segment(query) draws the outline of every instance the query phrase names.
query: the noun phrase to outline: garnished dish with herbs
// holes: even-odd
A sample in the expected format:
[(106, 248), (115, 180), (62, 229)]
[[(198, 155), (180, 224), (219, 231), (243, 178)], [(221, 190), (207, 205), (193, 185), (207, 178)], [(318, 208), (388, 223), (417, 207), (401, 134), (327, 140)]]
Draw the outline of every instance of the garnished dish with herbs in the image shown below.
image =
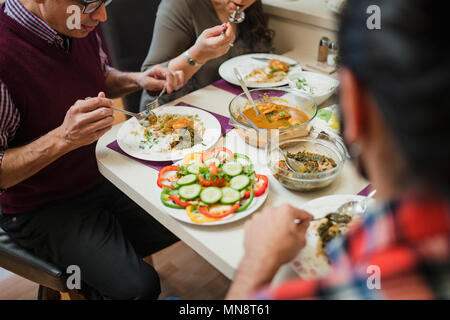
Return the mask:
[(281, 139), (279, 147), (275, 144), (268, 144), (266, 151), (268, 161), (268, 165), (275, 179), (288, 189), (307, 192), (321, 189), (330, 185), (339, 175), (345, 163), (346, 158), (344, 149), (334, 139), (328, 140), (310, 137), (302, 137), (290, 139)]
[(268, 179), (265, 175), (256, 174), (250, 158), (243, 154), (233, 153), (225, 148), (216, 148), (210, 151), (188, 154), (180, 164), (164, 167), (159, 173), (157, 184), (161, 189), (161, 203), (169, 209), (180, 209), (175, 217), (180, 218), (182, 214), (185, 221), (197, 224), (209, 224), (221, 221), (232, 221), (235, 216), (253, 212), (263, 201), (257, 201), (256, 199), (266, 194), (268, 187)]
[(320, 79), (313, 79), (315, 78), (308, 79), (304, 77), (299, 77), (298, 79), (297, 77), (295, 84), (297, 89), (311, 95), (315, 95), (320, 96), (325, 94), (335, 89), (336, 89), (336, 85), (333, 85), (323, 81), (320, 81)]
[[(191, 148), (197, 144), (202, 143), (202, 138), (204, 131), (203, 123), (200, 120), (198, 115), (166, 114), (156, 116), (158, 117), (155, 123), (151, 124), (146, 120), (139, 121), (143, 129), (143, 138), (140, 142), (139, 147), (141, 149), (152, 149), (158, 152), (163, 152), (173, 150), (181, 150)], [(139, 131), (133, 132), (138, 135)]]
[(153, 110), (155, 117), (153, 117), (151, 122), (147, 119), (139, 120), (135, 117), (132, 117), (122, 124), (117, 134), (117, 142), (122, 151), (136, 158), (151, 161), (177, 161), (183, 158), (186, 153), (197, 152), (213, 147), (214, 145), (222, 135), (220, 122), (213, 114), (201, 109), (185, 106), (162, 106)]
[[(303, 173), (315, 173), (333, 169), (337, 166), (336, 162), (332, 158), (319, 154), (311, 152), (304, 151), (300, 151), (296, 153), (287, 152), (287, 157), (296, 161), (298, 170), (298, 172)], [(280, 160), (279, 166), (284, 169), (289, 170), (289, 169), (284, 160)]]
[(245, 80), (250, 83), (255, 83), (259, 84), (264, 83), (274, 83), (282, 81), (286, 79), (288, 75), (290, 68), (290, 64), (289, 64), (277, 59), (273, 59), (269, 61), (269, 62), (267, 67), (258, 68), (253, 70), (252, 72), (245, 77)]

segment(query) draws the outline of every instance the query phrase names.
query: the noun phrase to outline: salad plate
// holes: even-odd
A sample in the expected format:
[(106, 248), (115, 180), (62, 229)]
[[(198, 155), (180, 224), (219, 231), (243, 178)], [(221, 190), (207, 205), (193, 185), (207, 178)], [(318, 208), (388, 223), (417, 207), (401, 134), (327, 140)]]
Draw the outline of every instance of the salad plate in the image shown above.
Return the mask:
[(245, 155), (232, 152), (225, 148), (217, 148), (207, 151), (187, 154), (184, 159), (170, 166), (164, 167), (159, 174), (157, 184), (161, 191), (160, 197), (162, 206), (169, 215), (178, 220), (187, 223), (205, 226), (223, 225), (240, 220), (250, 215), (262, 206), (268, 195), (268, 177), (255, 172), (250, 158)]

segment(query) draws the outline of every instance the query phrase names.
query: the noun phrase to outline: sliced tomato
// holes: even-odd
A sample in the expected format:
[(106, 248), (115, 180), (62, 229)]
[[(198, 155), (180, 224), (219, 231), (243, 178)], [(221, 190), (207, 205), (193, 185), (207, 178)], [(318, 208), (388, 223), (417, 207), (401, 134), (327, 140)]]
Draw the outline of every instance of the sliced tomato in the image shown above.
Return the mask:
[(218, 187), (222, 187), (226, 184), (226, 180), (225, 178), (211, 177), (209, 180), (204, 178), (200, 175), (199, 174), (198, 181), (202, 186), (207, 187), (212, 187), (210, 186)]

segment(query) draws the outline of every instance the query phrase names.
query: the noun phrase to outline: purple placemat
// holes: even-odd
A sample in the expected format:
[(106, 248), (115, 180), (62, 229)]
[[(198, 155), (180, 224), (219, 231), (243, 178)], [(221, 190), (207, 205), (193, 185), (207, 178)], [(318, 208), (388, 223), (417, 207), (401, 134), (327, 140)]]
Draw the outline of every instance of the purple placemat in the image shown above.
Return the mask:
[(243, 90), (238, 86), (232, 84), (222, 79), (221, 79), (211, 84), (214, 86), (221, 89), (229, 92), (236, 95), (243, 93)]
[(359, 192), (357, 195), (364, 196), (368, 196), (369, 194), (372, 190), (372, 186), (370, 183), (369, 185)]
[[(123, 151), (118, 144), (116, 140), (106, 146), (109, 148), (138, 162), (159, 171), (164, 167), (173, 164), (172, 160), (163, 162), (151, 161), (144, 160), (133, 157)], [(220, 124), (222, 129), (222, 134), (224, 135), (234, 128), (229, 124), (229, 118), (218, 114), (213, 112), (207, 112), (211, 113), (215, 117), (216, 117)], [(187, 106), (203, 110), (203, 109), (197, 107), (183, 102), (179, 102), (176, 106)]]

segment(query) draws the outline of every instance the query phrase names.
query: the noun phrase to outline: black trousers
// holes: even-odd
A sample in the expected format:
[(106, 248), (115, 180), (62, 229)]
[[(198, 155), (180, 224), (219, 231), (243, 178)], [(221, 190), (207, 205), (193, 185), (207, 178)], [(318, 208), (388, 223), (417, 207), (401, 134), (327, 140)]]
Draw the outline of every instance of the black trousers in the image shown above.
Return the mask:
[(18, 244), (42, 258), (52, 262), (64, 270), (71, 265), (79, 266), (81, 273), (81, 292), (89, 298), (120, 299), (156, 299), (160, 293), (160, 283), (158, 275), (154, 269), (142, 260), (143, 257), (158, 251), (178, 241), (176, 237), (146, 212), (110, 183), (106, 181), (89, 191), (73, 198), (55, 201), (29, 213), (13, 215), (0, 215), (0, 225)]

